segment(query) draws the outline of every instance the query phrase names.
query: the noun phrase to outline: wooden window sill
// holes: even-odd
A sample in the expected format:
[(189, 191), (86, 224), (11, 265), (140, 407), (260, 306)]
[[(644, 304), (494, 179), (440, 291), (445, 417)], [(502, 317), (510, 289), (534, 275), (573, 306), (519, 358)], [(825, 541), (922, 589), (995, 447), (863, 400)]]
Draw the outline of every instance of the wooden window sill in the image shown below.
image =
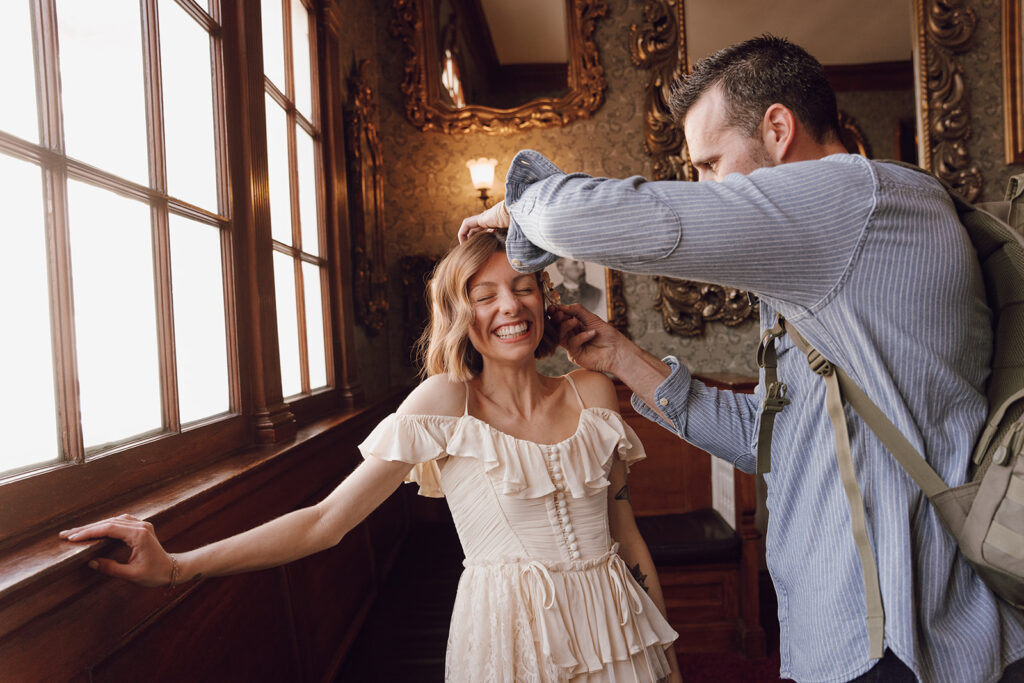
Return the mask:
[(0, 637), (47, 607), (52, 607), (73, 595), (76, 582), (62, 582), (69, 591), (45, 591), (49, 605), (36, 604), (39, 600), (22, 600), (44, 585), (51, 585), (59, 575), (78, 570), (93, 558), (126, 548), (118, 542), (108, 539), (82, 543), (72, 543), (58, 539), (60, 529), (127, 512), (154, 524), (162, 541), (173, 548), (173, 538), (211, 513), (210, 505), (202, 505), (217, 499), (219, 494), (234, 486), (244, 486), (246, 481), (276, 466), (282, 466), (292, 454), (341, 432), (367, 431), (395, 407), (406, 392), (402, 389), (382, 401), (323, 418), (299, 429), (294, 439), (284, 443), (248, 447), (199, 470), (149, 489), (139, 496), (124, 498), (90, 510), (88, 517), (55, 527), (47, 527), (8, 547), (0, 548), (0, 612), (7, 615)]

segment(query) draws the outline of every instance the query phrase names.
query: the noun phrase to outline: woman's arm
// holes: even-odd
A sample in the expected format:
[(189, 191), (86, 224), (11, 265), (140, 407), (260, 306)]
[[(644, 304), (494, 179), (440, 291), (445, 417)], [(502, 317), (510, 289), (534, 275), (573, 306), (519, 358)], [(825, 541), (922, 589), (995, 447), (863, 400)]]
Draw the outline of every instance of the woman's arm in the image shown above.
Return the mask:
[[(667, 613), (661, 588), (656, 569), (646, 544), (638, 530), (631, 506), (625, 463), (616, 457), (609, 475), (610, 485), (608, 491), (609, 521), (612, 538), (619, 543), (619, 554), (633, 573), (639, 585), (647, 591), (649, 596), (666, 619)], [(674, 645), (666, 647), (666, 656), (669, 661), (672, 673), (670, 681), (681, 681)]]
[(123, 564), (102, 557), (89, 565), (104, 573), (149, 586), (164, 585), (178, 580), (187, 581), (200, 575), (217, 576), (261, 569), (287, 563), (333, 546), (395, 491), (413, 466), (400, 462), (391, 462), (369, 457), (330, 494), (318, 504), (291, 512), (255, 528), (189, 552), (168, 555), (158, 541), (151, 524), (125, 515), (61, 532), (60, 537), (69, 541), (84, 541), (104, 537), (118, 538), (132, 549), (128, 562)]

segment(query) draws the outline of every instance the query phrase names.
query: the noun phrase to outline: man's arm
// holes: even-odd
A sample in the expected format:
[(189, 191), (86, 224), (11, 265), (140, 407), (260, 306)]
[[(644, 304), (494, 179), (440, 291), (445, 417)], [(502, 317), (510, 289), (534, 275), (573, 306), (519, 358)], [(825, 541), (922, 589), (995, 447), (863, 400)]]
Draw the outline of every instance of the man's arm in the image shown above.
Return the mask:
[(578, 304), (555, 308), (552, 318), (559, 325), (560, 339), (573, 362), (589, 369), (616, 375), (634, 392), (633, 405), (638, 412), (693, 444), (731, 463), (745, 472), (753, 472), (755, 464), (753, 438), (758, 420), (759, 397), (712, 389), (693, 379), (688, 370), (672, 358), (661, 361), (641, 349), (612, 326)]
[(561, 255), (631, 272), (658, 274), (736, 287), (809, 309), (832, 291), (847, 270), (874, 206), (875, 174), (867, 160), (841, 155), (818, 161), (793, 163), (758, 170), (748, 175), (732, 174), (720, 182), (647, 181), (638, 177), (621, 180), (594, 178), (580, 174), (564, 174), (541, 154), (527, 150), (516, 155), (506, 179), (506, 203), (510, 216), (507, 249), (511, 264), (520, 271), (538, 271)]

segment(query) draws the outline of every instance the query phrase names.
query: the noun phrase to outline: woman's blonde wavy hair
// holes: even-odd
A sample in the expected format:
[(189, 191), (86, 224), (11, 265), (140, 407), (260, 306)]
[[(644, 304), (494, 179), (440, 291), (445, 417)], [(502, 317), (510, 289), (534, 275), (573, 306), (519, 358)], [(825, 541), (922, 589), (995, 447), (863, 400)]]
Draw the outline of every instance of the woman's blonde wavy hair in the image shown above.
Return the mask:
[[(475, 376), (483, 369), (483, 358), (469, 340), (469, 329), (475, 318), (468, 291), (468, 282), (484, 265), (494, 253), (505, 252), (504, 231), (478, 233), (448, 253), (436, 266), (427, 287), (427, 296), (430, 313), (427, 326), (417, 345), (417, 354), (421, 362), (421, 375), (426, 376), (447, 373), (455, 380), (463, 381)], [(538, 285), (543, 293), (545, 310), (543, 336), (534, 353), (535, 359), (551, 355), (558, 346), (557, 331), (547, 318), (546, 309), (550, 303), (548, 294), (540, 281), (538, 272)]]

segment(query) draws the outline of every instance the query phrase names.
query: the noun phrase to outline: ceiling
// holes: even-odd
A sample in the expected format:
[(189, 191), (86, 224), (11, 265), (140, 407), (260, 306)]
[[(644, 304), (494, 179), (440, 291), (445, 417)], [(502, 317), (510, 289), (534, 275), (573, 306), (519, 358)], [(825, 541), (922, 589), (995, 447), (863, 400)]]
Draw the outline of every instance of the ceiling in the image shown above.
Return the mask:
[[(690, 63), (720, 48), (766, 32), (785, 37), (802, 46), (826, 65), (908, 61), (912, 59), (912, 2), (905, 0), (679, 0), (684, 2)], [(508, 64), (568, 62), (565, 3), (558, 0), (479, 0), (487, 19), (499, 62)]]
[(825, 65), (854, 64), (911, 60), (913, 40), (912, 23), (912, 3), (908, 0), (730, 0), (685, 0), (687, 51), (691, 63), (721, 48), (763, 33), (770, 33), (785, 37), (802, 46)]

